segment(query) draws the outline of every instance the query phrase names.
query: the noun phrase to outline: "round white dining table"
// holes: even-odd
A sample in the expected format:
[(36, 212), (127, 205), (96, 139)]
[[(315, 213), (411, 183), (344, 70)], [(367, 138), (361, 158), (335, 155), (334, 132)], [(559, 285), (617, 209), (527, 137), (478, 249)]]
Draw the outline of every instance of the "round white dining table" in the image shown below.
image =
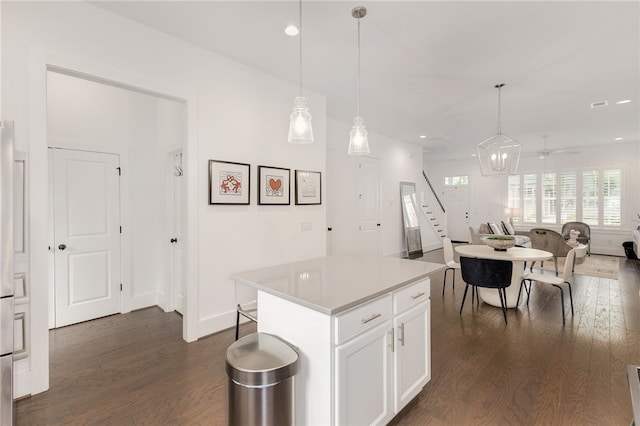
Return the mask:
[[(553, 254), (543, 250), (528, 248), (516, 247), (510, 248), (505, 251), (498, 251), (486, 245), (460, 245), (455, 247), (455, 250), (460, 256), (478, 258), (503, 260), (512, 261), (513, 267), (511, 285), (506, 288), (507, 304), (508, 309), (517, 307), (517, 302), (525, 261), (544, 261), (552, 258)], [(501, 307), (500, 299), (498, 293), (495, 289), (482, 288), (478, 288), (479, 295), (485, 303), (495, 306)]]

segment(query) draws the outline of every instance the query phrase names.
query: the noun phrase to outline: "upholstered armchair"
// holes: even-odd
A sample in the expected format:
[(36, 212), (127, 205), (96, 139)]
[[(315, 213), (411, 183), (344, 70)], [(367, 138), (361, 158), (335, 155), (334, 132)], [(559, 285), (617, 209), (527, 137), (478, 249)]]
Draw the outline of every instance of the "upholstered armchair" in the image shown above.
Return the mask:
[[(558, 267), (557, 258), (567, 256), (572, 247), (568, 245), (563, 236), (559, 233), (552, 230), (540, 228), (532, 228), (529, 234), (532, 248), (547, 251), (552, 253), (555, 266), (556, 276), (558, 275)], [(532, 262), (530, 269), (532, 270), (535, 262)]]
[(569, 239), (569, 234), (571, 230), (575, 230), (580, 232), (580, 233), (577, 239), (579, 243), (587, 245), (587, 254), (590, 255), (590, 227), (588, 224), (581, 222), (568, 222), (563, 224), (561, 232), (562, 236), (566, 239)]

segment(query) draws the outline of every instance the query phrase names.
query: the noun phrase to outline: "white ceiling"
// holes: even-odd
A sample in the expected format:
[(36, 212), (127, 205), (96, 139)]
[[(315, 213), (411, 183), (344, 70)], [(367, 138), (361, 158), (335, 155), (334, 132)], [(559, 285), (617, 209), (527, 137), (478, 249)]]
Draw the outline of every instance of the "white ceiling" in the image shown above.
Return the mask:
[[(543, 135), (548, 135), (548, 149), (615, 143), (614, 138), (640, 142), (640, 3), (636, 1), (496, 1), (365, 1), (303, 1), (303, 87), (327, 96), (327, 115), (350, 124), (355, 115), (357, 22), (351, 15), (352, 7), (366, 5), (369, 14), (361, 20), (361, 113), (369, 130), (395, 139), (422, 144), (433, 160), (470, 158), (477, 144), (495, 132), (497, 121), (497, 83), (506, 83), (502, 91), (502, 130), (522, 143), (524, 153), (543, 150)], [(298, 80), (298, 38), (284, 35), (285, 26), (298, 21), (298, 1), (235, 1), (98, 1), (94, 5), (296, 84)], [(608, 100), (608, 108), (590, 109), (590, 102)], [(632, 103), (616, 105), (622, 99), (632, 99)], [(284, 94), (293, 100), (296, 92)]]

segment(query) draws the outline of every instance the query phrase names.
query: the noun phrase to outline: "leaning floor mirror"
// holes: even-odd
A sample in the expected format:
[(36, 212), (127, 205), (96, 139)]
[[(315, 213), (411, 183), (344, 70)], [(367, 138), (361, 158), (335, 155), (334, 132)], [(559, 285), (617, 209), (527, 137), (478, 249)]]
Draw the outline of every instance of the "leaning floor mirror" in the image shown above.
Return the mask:
[(420, 229), (418, 218), (418, 207), (416, 199), (416, 187), (414, 182), (400, 182), (400, 190), (403, 215), (405, 241), (406, 243), (407, 257), (411, 259), (423, 256)]

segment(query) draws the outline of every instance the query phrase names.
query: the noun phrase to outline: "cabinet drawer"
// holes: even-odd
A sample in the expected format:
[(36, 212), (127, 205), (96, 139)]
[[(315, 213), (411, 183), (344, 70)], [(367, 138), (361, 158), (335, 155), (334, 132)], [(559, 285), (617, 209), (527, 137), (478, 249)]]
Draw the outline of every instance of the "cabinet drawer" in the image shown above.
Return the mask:
[(394, 314), (400, 313), (416, 305), (429, 299), (430, 297), (430, 281), (428, 277), (393, 293), (393, 310)]
[(390, 318), (392, 309), (392, 296), (389, 294), (360, 306), (355, 308), (336, 317), (335, 318), (335, 344), (340, 344), (364, 331), (374, 327)]

